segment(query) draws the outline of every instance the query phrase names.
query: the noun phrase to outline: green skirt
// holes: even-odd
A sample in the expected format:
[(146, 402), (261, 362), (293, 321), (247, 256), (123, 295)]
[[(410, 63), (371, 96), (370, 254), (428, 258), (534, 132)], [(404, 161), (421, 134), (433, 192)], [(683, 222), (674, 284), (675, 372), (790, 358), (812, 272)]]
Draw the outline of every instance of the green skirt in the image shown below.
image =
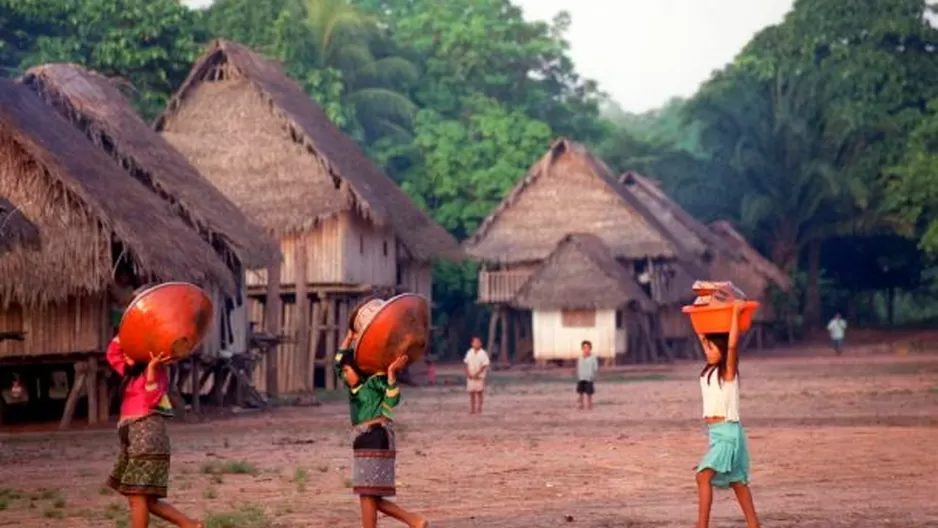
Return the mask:
[(737, 422), (722, 422), (709, 425), (709, 449), (696, 468), (697, 473), (705, 469), (712, 469), (715, 473), (711, 484), (719, 488), (727, 488), (734, 483), (749, 484), (749, 468), (750, 464), (747, 437), (741, 425)]
[(169, 477), (171, 445), (166, 425), (166, 418), (158, 414), (152, 414), (146, 417), (121, 424), (119, 428), (120, 450), (114, 467), (108, 480), (108, 486), (124, 495), (145, 495), (160, 498), (166, 497)]

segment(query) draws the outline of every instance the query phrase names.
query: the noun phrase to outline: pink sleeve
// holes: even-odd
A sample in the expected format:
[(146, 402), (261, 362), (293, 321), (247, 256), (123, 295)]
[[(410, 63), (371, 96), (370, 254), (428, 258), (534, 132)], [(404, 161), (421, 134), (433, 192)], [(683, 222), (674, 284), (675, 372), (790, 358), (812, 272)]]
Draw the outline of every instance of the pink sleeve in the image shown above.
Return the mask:
[(145, 402), (147, 408), (153, 408), (167, 392), (168, 388), (168, 377), (164, 369), (159, 371), (156, 380), (156, 387), (151, 390), (148, 389), (144, 374), (141, 378), (143, 383), (143, 393)]
[(118, 338), (115, 337), (108, 346), (106, 352), (106, 359), (113, 369), (119, 374), (123, 376), (125, 371), (126, 361)]

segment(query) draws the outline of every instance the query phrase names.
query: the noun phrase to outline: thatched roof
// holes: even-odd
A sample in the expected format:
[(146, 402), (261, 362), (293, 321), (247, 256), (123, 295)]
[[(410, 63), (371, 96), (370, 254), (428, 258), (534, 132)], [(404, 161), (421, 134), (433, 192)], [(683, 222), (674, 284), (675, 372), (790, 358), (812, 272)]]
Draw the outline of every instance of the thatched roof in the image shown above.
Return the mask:
[(0, 299), (2, 303), (16, 302), (28, 306), (103, 291), (113, 278), (114, 242), (119, 242), (140, 276), (161, 280), (185, 280), (234, 292), (234, 282), (231, 273), (209, 245), (184, 223), (166, 203), (128, 175), (103, 152), (22, 84), (0, 78), (0, 192), (34, 224), (42, 235), (41, 251), (13, 250), (0, 257)]
[(620, 175), (619, 180), (627, 192), (646, 205), (650, 212), (656, 216), (664, 227), (668, 229), (674, 239), (679, 240), (690, 253), (706, 261), (717, 251), (722, 251), (732, 258), (739, 258), (738, 252), (703, 224), (690, 215), (679, 205), (663, 192), (655, 182), (634, 172), (628, 172)]
[(30, 69), (21, 81), (81, 130), (89, 139), (113, 158), (129, 173), (172, 205), (184, 220), (194, 227), (231, 262), (235, 259), (248, 268), (260, 268), (280, 261), (280, 252), (277, 242), (265, 234), (260, 226), (252, 221), (206, 179), (175, 149), (140, 118), (118, 89), (108, 78), (77, 65), (51, 64)]
[(584, 145), (565, 139), (559, 139), (481, 224), (479, 229), (463, 243), (469, 254), (481, 260), (504, 263), (532, 262), (545, 259), (566, 235), (573, 232), (594, 234), (602, 238), (617, 258), (638, 259), (651, 258), (680, 259), (690, 261), (694, 258), (649, 209), (631, 193), (627, 192), (605, 164), (593, 156)]
[(0, 195), (0, 254), (21, 247), (27, 247), (31, 249), (40, 249), (40, 236), (37, 227), (25, 217), (16, 207)]
[(549, 256), (518, 292), (512, 303), (520, 308), (533, 309), (618, 309), (634, 301), (643, 311), (653, 311), (656, 305), (644, 292), (626, 268), (616, 260), (611, 250), (600, 237), (592, 234), (571, 234), (564, 237)]
[[(322, 220), (344, 211), (355, 211), (375, 224), (389, 226), (413, 259), (462, 258), (462, 253), (455, 239), (417, 207), (401, 189), (371, 161), (354, 141), (342, 133), (296, 83), (285, 75), (279, 66), (239, 44), (220, 40), (212, 43), (193, 67), (188, 77), (174, 96), (164, 114), (157, 119), (155, 127), (211, 180), (236, 203), (250, 213), (269, 230), (278, 234), (302, 232), (313, 228)], [(281, 145), (257, 144), (255, 152), (257, 163), (269, 162), (270, 173), (276, 173), (276, 181), (262, 181), (251, 172), (224, 161), (232, 155), (224, 146), (240, 140), (233, 131), (252, 125), (258, 111), (266, 112), (265, 119), (276, 118), (280, 128)], [(312, 170), (279, 171), (275, 163), (285, 164), (298, 155), (317, 162)], [(281, 159), (264, 160), (266, 150), (293, 149)], [(315, 172), (324, 173), (329, 178), (317, 180)], [(207, 136), (199, 131), (210, 131), (213, 135)], [(204, 170), (211, 165), (216, 170)]]
[(730, 222), (724, 220), (711, 223), (709, 228), (726, 242), (731, 245), (741, 254), (744, 261), (773, 283), (776, 287), (783, 291), (790, 291), (793, 286), (791, 279), (775, 264), (763, 256), (754, 248), (747, 241), (735, 228)]

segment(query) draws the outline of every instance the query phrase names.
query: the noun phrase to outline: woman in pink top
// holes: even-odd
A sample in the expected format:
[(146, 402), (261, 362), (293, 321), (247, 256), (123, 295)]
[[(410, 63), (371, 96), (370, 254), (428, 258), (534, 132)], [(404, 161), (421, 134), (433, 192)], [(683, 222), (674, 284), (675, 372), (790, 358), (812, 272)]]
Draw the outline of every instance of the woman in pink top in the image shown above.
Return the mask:
[(150, 513), (181, 528), (201, 528), (203, 524), (189, 518), (161, 499), (166, 498), (169, 475), (171, 447), (165, 420), (172, 415), (172, 408), (168, 397), (169, 379), (165, 366), (170, 358), (166, 354), (152, 355), (149, 364), (138, 364), (125, 355), (116, 336), (108, 347), (106, 355), (110, 365), (123, 378), (121, 386), (122, 401), (118, 426), (120, 449), (116, 463), (108, 480), (108, 486), (126, 496), (130, 507), (132, 528), (148, 528)]

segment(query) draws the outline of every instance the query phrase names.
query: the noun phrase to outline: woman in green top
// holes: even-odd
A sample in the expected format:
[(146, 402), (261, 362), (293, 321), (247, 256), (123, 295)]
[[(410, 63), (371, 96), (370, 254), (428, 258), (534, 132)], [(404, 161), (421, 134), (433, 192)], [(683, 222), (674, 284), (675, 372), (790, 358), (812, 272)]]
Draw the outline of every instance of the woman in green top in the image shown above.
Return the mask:
[(353, 445), (354, 458), (352, 483), (354, 492), (360, 496), (362, 523), (363, 528), (376, 528), (379, 511), (402, 522), (412, 528), (428, 528), (430, 523), (422, 516), (405, 510), (387, 498), (395, 495), (395, 462), (396, 454), (393, 427), (393, 408), (400, 402), (400, 390), (397, 384), (397, 375), (408, 361), (407, 356), (401, 356), (390, 365), (386, 374), (380, 372), (367, 377), (359, 370), (354, 361), (353, 343), (356, 339), (356, 333), (350, 329), (335, 358), (335, 367), (338, 377), (343, 380), (349, 391), (350, 414), (355, 433)]

